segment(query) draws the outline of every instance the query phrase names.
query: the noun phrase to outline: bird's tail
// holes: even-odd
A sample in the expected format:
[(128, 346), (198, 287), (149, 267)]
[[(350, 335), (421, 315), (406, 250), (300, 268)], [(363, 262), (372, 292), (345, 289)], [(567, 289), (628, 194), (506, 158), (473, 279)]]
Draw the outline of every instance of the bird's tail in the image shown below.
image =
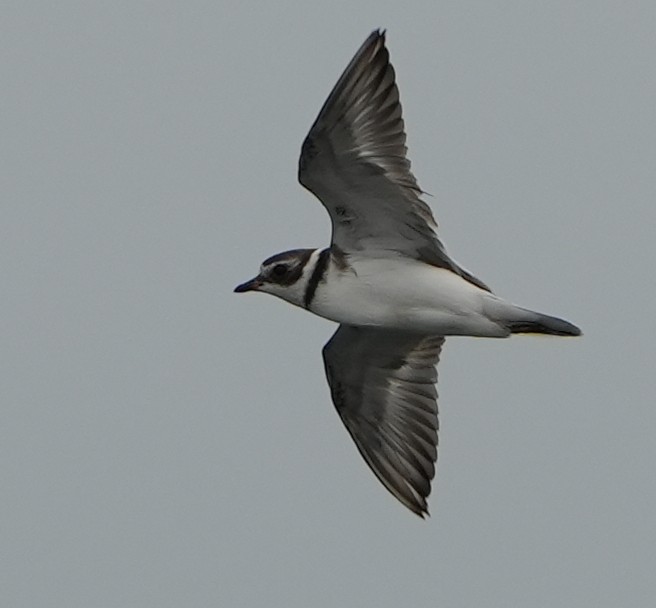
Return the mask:
[(531, 311), (526, 311), (534, 318), (528, 319), (512, 321), (508, 321), (506, 325), (512, 334), (530, 333), (539, 334), (544, 334), (560, 336), (579, 336), (582, 332), (577, 326), (565, 320), (555, 317)]
[(581, 336), (581, 330), (576, 326), (565, 320), (519, 307), (497, 298), (489, 297), (485, 306), (486, 313), (499, 324), (503, 326), (512, 334), (529, 333), (562, 336)]

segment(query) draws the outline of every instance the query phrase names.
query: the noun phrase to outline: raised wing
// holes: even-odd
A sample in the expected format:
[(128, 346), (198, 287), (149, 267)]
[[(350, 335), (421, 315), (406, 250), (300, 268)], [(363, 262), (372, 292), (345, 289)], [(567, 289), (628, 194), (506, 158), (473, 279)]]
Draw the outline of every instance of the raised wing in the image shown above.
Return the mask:
[(487, 288), (450, 259), (434, 231), (437, 226), (430, 209), (420, 198), (422, 192), (410, 168), (410, 162), (406, 156), (406, 136), (394, 71), (385, 44), (384, 32), (374, 31), (354, 56), (327, 99), (303, 144), (299, 164), (299, 182), (319, 198), (328, 211), (332, 221), (332, 243), (347, 254), (357, 252), (369, 255), (404, 255), (452, 270), (481, 287)]
[(399, 501), (420, 517), (428, 513), (426, 499), (430, 493), (437, 455), (438, 431), (437, 393), (435, 386), (437, 379), (436, 366), (444, 340), (441, 336), (429, 337), (390, 330), (341, 325), (323, 350), (325, 369), (335, 407), (363, 457), (378, 478)]

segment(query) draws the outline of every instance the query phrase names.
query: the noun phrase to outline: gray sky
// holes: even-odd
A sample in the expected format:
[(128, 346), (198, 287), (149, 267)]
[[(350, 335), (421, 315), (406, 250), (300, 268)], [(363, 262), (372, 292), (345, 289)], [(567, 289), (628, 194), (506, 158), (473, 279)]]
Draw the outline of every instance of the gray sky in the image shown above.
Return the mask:
[[(651, 607), (656, 596), (655, 359), (655, 107), (656, 4), (645, 2), (430, 1), (422, 2), (282, 2), (263, 4), (208, 2), (4, 2), (0, 18), (1, 148), (0, 459), (0, 604), (13, 607), (112, 608), (239, 606), (583, 607)], [(296, 182), (296, 165), (302, 139), (339, 74), (370, 30), (385, 26), (405, 112), (413, 168), (430, 201), (451, 254), (509, 300), (579, 323), (583, 339), (448, 340), (440, 366), (440, 453), (429, 521), (420, 521), (397, 503), (369, 472), (333, 410), (319, 353), (334, 325), (267, 296), (235, 296), (231, 288), (254, 275), (262, 259), (281, 250), (329, 244), (329, 216)]]

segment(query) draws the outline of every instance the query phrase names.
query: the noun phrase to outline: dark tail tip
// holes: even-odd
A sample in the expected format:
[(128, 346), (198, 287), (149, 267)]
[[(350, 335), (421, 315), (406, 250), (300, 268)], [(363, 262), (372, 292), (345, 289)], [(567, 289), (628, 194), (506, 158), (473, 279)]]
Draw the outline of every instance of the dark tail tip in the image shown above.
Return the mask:
[(545, 315), (537, 315), (538, 318), (534, 321), (525, 321), (511, 322), (508, 327), (512, 334), (527, 333), (531, 333), (552, 335), (559, 336), (578, 336), (582, 335), (581, 329), (569, 322), (558, 318)]

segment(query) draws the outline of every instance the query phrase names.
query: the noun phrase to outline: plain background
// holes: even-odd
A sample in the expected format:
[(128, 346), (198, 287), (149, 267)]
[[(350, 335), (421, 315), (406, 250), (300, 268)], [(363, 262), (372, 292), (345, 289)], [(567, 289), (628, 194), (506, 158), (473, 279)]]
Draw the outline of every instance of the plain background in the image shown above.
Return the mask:
[[(655, 278), (656, 5), (651, 1), (473, 1), (377, 2), (3, 2), (0, 18), (0, 286), (0, 552), (0, 604), (14, 608), (127, 608), (188, 606), (645, 607), (656, 603)], [(334, 325), (265, 295), (233, 295), (232, 288), (255, 274), (262, 259), (285, 249), (328, 245), (329, 220), (321, 205), (295, 182), (301, 141), (339, 74), (371, 29), (385, 26), (404, 105), (410, 157), (452, 255), (506, 298), (580, 324), (583, 339), (448, 340), (440, 366), (440, 455), (429, 520), (422, 521), (401, 507), (370, 474), (332, 408), (319, 353)]]

